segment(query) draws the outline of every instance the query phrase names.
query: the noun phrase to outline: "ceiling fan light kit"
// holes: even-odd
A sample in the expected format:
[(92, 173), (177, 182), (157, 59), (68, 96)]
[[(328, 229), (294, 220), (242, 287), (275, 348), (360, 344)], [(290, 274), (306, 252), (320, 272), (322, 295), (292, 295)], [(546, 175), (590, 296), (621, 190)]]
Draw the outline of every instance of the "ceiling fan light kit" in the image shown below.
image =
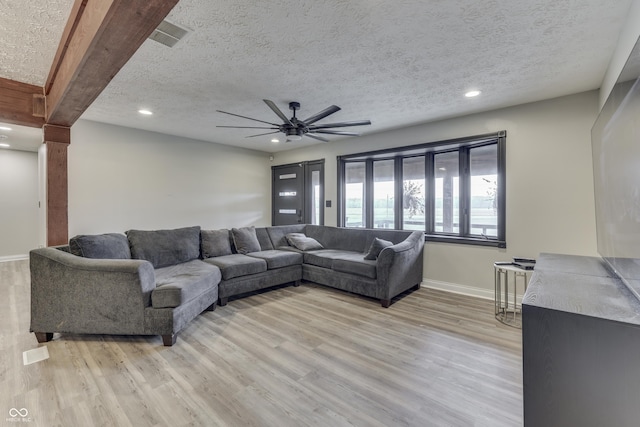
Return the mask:
[(289, 109), (293, 112), (293, 116), (289, 118), (279, 109), (273, 101), (263, 99), (269, 108), (284, 122), (280, 124), (273, 123), (241, 115), (220, 110), (215, 110), (218, 112), (270, 125), (272, 127), (256, 126), (216, 126), (223, 128), (254, 129), (267, 129), (272, 131), (248, 136), (245, 138), (250, 138), (278, 133), (284, 133), (287, 137), (287, 142), (300, 140), (304, 137), (308, 137), (314, 139), (324, 142), (330, 142), (327, 138), (323, 137), (317, 134), (349, 136), (360, 136), (360, 133), (334, 130), (330, 128), (361, 126), (372, 124), (369, 120), (364, 120), (315, 125), (315, 123), (340, 110), (340, 107), (333, 105), (302, 121), (296, 117), (296, 113), (300, 108), (300, 102), (289, 102)]

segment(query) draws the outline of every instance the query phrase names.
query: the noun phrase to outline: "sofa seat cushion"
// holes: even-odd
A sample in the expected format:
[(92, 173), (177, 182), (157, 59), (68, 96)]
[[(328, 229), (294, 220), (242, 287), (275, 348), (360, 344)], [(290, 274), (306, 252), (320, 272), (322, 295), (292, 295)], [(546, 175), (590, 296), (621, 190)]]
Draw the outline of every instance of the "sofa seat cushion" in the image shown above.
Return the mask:
[(363, 254), (357, 253), (348, 253), (350, 254), (343, 253), (333, 260), (332, 269), (340, 272), (353, 274), (373, 279), (377, 279), (376, 260), (368, 260), (364, 258)]
[(256, 258), (241, 254), (232, 254), (213, 258), (209, 258), (203, 261), (216, 266), (221, 270), (223, 280), (228, 280), (237, 277), (264, 272), (267, 271), (267, 262), (263, 259)]
[(295, 265), (301, 265), (303, 258), (302, 254), (290, 251), (272, 250), (267, 250), (265, 251), (249, 253), (247, 256), (265, 260), (267, 264), (267, 268), (270, 270)]
[(217, 287), (221, 279), (221, 273), (219, 268), (213, 265), (208, 264), (198, 260), (194, 260), (188, 262), (158, 269), (155, 270), (156, 280), (156, 288), (152, 291), (151, 298), (153, 308), (171, 308), (180, 306), (184, 302), (186, 302), (198, 297), (213, 287)]
[(333, 267), (333, 263), (334, 259), (340, 258), (341, 256), (358, 255), (362, 258), (364, 256), (360, 253), (352, 252), (342, 250), (332, 249), (324, 249), (322, 250), (316, 250), (304, 253), (304, 263), (330, 269)]

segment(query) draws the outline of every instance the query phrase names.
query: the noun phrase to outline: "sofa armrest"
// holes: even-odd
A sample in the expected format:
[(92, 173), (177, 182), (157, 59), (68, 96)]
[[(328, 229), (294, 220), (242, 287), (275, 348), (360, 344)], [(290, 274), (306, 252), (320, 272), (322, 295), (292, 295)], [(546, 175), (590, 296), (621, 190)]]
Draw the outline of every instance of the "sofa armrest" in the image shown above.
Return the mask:
[(155, 286), (155, 274), (152, 266), (148, 261), (131, 260), (92, 259), (79, 257), (55, 248), (41, 248), (30, 251), (31, 289), (31, 330), (38, 332), (108, 333), (117, 334), (133, 334), (142, 333), (144, 329), (144, 308), (150, 306), (151, 293)]
[(381, 299), (389, 300), (400, 293), (422, 282), (423, 276), (423, 258), (424, 236), (422, 232), (413, 232), (407, 239), (397, 244), (384, 248), (380, 253), (378, 257), (376, 267), (378, 284), (382, 293)]

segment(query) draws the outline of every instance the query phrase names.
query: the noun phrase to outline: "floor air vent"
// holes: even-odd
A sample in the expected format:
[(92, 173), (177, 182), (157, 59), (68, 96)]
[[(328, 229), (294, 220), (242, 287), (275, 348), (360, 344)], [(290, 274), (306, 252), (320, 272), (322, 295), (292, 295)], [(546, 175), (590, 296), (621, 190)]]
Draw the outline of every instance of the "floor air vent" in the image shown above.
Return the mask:
[(160, 24), (153, 32), (148, 38), (169, 47), (173, 47), (184, 37), (189, 33), (189, 30), (183, 28), (164, 20)]

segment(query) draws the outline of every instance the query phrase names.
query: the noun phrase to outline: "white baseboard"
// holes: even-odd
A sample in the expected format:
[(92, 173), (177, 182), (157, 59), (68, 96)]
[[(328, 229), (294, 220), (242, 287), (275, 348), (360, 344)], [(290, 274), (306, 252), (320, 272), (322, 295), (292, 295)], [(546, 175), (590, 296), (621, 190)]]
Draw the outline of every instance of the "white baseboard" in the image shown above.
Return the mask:
[(29, 258), (28, 254), (23, 254), (19, 255), (5, 256), (0, 257), (0, 262), (7, 262), (11, 261), (24, 260), (29, 259)]
[(490, 300), (494, 300), (494, 290), (490, 290), (452, 283), (433, 280), (423, 278), (422, 285), (428, 288), (476, 297)]

